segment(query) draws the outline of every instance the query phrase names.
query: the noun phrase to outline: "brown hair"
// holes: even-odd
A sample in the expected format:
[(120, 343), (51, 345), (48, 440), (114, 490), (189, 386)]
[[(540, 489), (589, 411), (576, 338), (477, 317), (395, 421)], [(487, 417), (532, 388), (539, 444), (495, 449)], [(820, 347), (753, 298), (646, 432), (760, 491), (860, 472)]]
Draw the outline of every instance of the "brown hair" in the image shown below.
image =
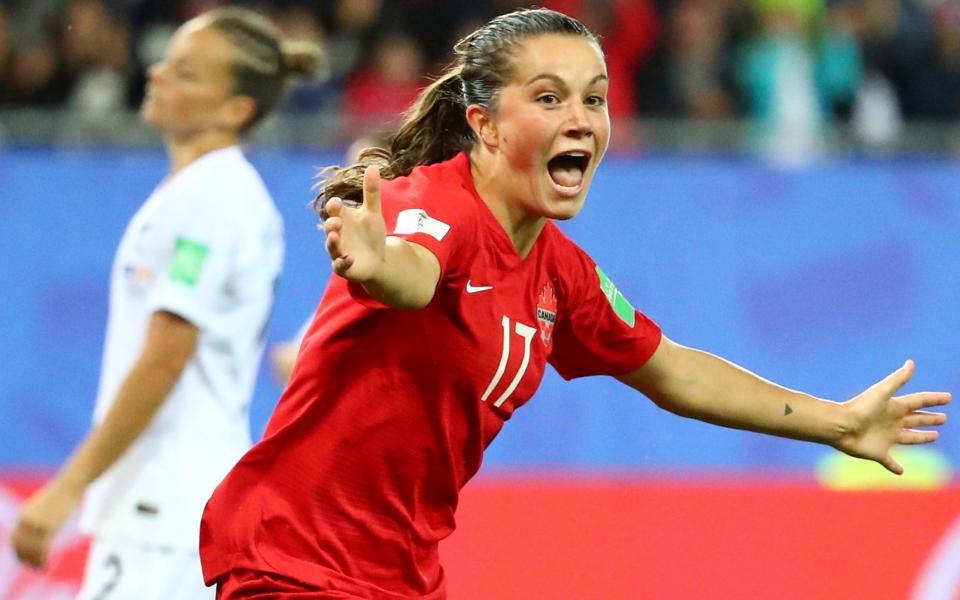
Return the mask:
[(249, 9), (230, 7), (215, 9), (197, 17), (203, 26), (209, 25), (228, 38), (239, 52), (231, 67), (234, 83), (234, 93), (252, 98), (257, 106), (253, 116), (240, 131), (245, 134), (273, 109), (281, 97), (288, 78), (309, 78), (314, 76), (323, 64), (324, 56), (318, 44), (306, 41), (283, 41), (278, 28), (266, 17)]
[(324, 202), (333, 197), (359, 202), (362, 198), (363, 171), (370, 165), (379, 165), (382, 177), (389, 179), (406, 175), (415, 167), (443, 161), (471, 148), (475, 142), (475, 136), (466, 119), (466, 107), (477, 104), (491, 112), (495, 110), (499, 92), (512, 75), (512, 59), (518, 43), (528, 37), (547, 34), (576, 35), (598, 44), (596, 36), (579, 21), (561, 13), (546, 9), (523, 9), (497, 17), (461, 40), (454, 47), (455, 60), (446, 71), (421, 92), (393, 139), (389, 149), (369, 148), (360, 153), (357, 163), (343, 168), (329, 168), (321, 171), (321, 190), (313, 206), (322, 215)]

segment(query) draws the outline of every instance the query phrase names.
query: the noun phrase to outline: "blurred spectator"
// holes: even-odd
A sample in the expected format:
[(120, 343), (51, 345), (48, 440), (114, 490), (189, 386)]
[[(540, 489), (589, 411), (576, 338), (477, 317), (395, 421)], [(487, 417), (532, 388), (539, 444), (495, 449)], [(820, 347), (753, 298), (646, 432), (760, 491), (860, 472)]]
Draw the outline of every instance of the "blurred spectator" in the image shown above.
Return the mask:
[(674, 68), (672, 74), (673, 84), (686, 115), (699, 119), (718, 119), (732, 116), (734, 106), (724, 70), (729, 66), (725, 59), (729, 54), (726, 44), (729, 40), (726, 27), (729, 3), (706, 0), (687, 0), (679, 2), (672, 21), (673, 35), (672, 51)]
[[(960, 29), (959, 7), (956, 0), (850, 0), (864, 60), (864, 86), (858, 94), (857, 104), (871, 107), (868, 112), (891, 114), (898, 122), (900, 113), (906, 120), (950, 120), (960, 116)], [(889, 140), (897, 131), (883, 130), (877, 118), (873, 119), (873, 134)]]
[(386, 15), (392, 25), (410, 34), (420, 46), (428, 70), (439, 71), (439, 66), (444, 65), (451, 60), (450, 50), (455, 42), (462, 37), (456, 35), (471, 22), (486, 21), (488, 17), (485, 11), (485, 3), (466, 0), (397, 0), (386, 7)]
[(922, 120), (952, 120), (960, 116), (960, 6), (955, 0), (936, 0), (927, 14), (925, 34), (915, 44), (905, 45), (908, 50), (907, 61), (895, 82), (898, 88), (904, 112), (911, 117)]
[(815, 33), (813, 44), (815, 56), (815, 74), (818, 94), (822, 108), (829, 119), (837, 118), (843, 120), (849, 118), (853, 102), (862, 77), (863, 59), (857, 32), (855, 4), (860, 0), (835, 0), (830, 3), (825, 15), (826, 20), (820, 33)]
[(322, 4), (320, 16), (327, 32), (326, 43), (331, 69), (331, 77), (341, 81), (357, 68), (361, 60), (364, 50), (374, 44), (383, 22), (383, 0), (336, 0)]
[[(330, 64), (326, 60), (319, 67), (315, 78), (311, 81), (297, 81), (292, 84), (283, 106), (285, 110), (295, 112), (314, 112), (322, 110), (335, 110), (340, 95), (339, 82), (330, 81)], [(272, 18), (282, 32), (285, 40), (294, 41), (309, 41), (325, 48), (325, 31), (318, 14), (306, 4), (292, 4), (274, 11)]]
[(680, 0), (664, 14), (663, 32), (649, 61), (641, 70), (638, 88), (638, 105), (640, 114), (705, 119), (719, 119), (733, 117), (736, 109), (730, 64), (730, 46), (732, 37), (729, 25), (732, 0)]
[(755, 126), (756, 141), (761, 149), (771, 156), (787, 161), (804, 160), (819, 149), (823, 114), (817, 99), (814, 75), (813, 54), (807, 42), (807, 30), (812, 19), (819, 16), (819, 1), (792, 2), (785, 0), (759, 0), (754, 3), (757, 22), (757, 34), (744, 47), (737, 66), (737, 77), (747, 99), (751, 118)]
[[(849, 86), (842, 83), (834, 97), (833, 111), (841, 117), (849, 117), (855, 139), (868, 149), (875, 150), (887, 147), (895, 141), (901, 130), (902, 120), (900, 105), (895, 89), (881, 67), (876, 59), (880, 54), (873, 51), (882, 47), (889, 35), (897, 30), (899, 0), (840, 0), (830, 5), (830, 20), (834, 31), (849, 47), (856, 47), (858, 56), (859, 82), (851, 97)], [(852, 58), (853, 52), (847, 52)]]
[(60, 47), (62, 37), (59, 25), (62, 19), (63, 6), (61, 0), (22, 0), (6, 4), (10, 38), (10, 51), (4, 97), (14, 105), (43, 106), (62, 104), (68, 95), (70, 86), (63, 74)]
[(851, 115), (854, 137), (868, 150), (882, 150), (892, 147), (899, 135), (903, 124), (902, 114), (895, 90), (888, 80), (881, 74), (875, 71), (866, 73), (858, 89)]
[(408, 109), (425, 83), (423, 78), (424, 56), (416, 40), (406, 32), (392, 31), (382, 36), (376, 43), (370, 65), (350, 76), (347, 81), (344, 93), (344, 116), (349, 130), (359, 125), (367, 128), (369, 123), (383, 123), (394, 120)]
[(95, 121), (125, 107), (131, 54), (129, 29), (125, 20), (111, 12), (103, 0), (69, 0), (65, 16), (63, 59), (72, 83), (68, 104), (81, 119)]
[(838, 114), (848, 114), (860, 79), (861, 63), (859, 48), (847, 15), (842, 9), (828, 12), (823, 0), (756, 0), (754, 5), (758, 33), (744, 48), (737, 67), (739, 81), (748, 100), (751, 118), (755, 125), (755, 135), (760, 148), (770, 157), (787, 162), (801, 162), (819, 153), (824, 147), (823, 126)]

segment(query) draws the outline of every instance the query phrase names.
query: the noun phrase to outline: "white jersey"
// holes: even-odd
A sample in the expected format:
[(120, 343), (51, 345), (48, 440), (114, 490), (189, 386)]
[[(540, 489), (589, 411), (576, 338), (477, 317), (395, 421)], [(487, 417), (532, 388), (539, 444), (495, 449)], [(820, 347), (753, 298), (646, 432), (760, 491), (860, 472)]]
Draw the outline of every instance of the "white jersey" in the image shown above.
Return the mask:
[(82, 529), (103, 538), (126, 539), (196, 550), (202, 509), (214, 488), (250, 445), (249, 405), (264, 344), (263, 332), (272, 306), (275, 286), (283, 261), (283, 222), (258, 174), (236, 146), (207, 153), (160, 184), (130, 222), (117, 251), (111, 274), (109, 318), (98, 397), (94, 417), (95, 424), (101, 422), (143, 347), (149, 319), (155, 311), (168, 311), (187, 320), (199, 329), (197, 349), (148, 428), (128, 451), (88, 489), (81, 520)]

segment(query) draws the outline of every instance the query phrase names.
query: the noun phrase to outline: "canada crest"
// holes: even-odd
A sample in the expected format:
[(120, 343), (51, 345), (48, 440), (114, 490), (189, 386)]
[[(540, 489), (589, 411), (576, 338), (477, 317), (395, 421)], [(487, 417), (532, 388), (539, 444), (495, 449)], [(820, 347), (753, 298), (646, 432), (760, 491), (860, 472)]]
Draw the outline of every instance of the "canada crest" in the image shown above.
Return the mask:
[(557, 317), (557, 299), (553, 285), (548, 281), (541, 290), (538, 297), (536, 316), (539, 326), (541, 340), (546, 345), (550, 344), (552, 333)]

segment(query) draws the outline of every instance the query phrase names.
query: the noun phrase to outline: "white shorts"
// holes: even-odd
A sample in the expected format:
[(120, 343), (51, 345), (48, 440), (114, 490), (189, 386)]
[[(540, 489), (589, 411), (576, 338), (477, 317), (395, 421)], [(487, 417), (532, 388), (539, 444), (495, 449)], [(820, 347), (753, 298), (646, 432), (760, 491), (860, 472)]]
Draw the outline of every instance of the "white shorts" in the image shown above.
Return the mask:
[(76, 600), (214, 600), (216, 591), (214, 587), (206, 587), (203, 581), (199, 553), (127, 541), (106, 540), (94, 538), (86, 563), (83, 582)]

